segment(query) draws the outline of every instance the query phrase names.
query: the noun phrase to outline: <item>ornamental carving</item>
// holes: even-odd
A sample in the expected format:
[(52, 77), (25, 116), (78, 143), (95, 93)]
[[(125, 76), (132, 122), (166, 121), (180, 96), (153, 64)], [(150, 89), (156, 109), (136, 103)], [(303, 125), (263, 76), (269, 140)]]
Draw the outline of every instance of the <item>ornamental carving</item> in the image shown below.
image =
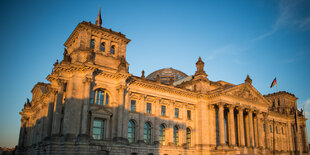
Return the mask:
[(243, 88), (233, 92), (230, 92), (229, 95), (235, 96), (246, 99), (252, 101), (258, 101), (258, 99), (254, 93), (247, 87), (245, 87)]

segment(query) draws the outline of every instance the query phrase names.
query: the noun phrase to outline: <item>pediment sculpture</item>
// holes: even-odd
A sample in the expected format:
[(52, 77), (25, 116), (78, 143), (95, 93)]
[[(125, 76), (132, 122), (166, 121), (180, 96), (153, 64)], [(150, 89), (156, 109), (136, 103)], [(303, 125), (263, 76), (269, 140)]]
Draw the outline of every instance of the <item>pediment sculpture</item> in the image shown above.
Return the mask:
[(248, 87), (244, 87), (235, 91), (230, 92), (227, 94), (234, 96), (235, 96), (246, 99), (252, 101), (256, 101), (260, 100), (258, 98), (253, 91), (251, 91)]

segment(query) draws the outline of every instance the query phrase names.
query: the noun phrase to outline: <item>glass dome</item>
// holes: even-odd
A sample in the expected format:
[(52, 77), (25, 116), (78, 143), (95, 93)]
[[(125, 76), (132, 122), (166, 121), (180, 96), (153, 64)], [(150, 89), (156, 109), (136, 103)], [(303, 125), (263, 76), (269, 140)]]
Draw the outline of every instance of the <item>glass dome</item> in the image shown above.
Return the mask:
[(149, 80), (156, 81), (157, 74), (158, 76), (159, 74), (159, 78), (161, 82), (161, 83), (168, 84), (169, 84), (171, 78), (173, 81), (174, 82), (180, 80), (188, 76), (184, 73), (178, 70), (171, 68), (164, 68), (156, 71), (155, 71), (147, 76), (146, 78)]

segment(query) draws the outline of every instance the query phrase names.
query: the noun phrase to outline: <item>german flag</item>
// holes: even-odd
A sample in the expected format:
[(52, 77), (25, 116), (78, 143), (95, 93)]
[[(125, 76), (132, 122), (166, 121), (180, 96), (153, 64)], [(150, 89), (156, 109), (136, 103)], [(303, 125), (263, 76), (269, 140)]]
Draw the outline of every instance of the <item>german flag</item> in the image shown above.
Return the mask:
[(277, 81), (275, 77), (273, 81), (271, 84), (270, 88), (274, 87), (273, 86), (277, 84)]
[(100, 7), (97, 19), (96, 19), (95, 23), (97, 26), (101, 26), (102, 25), (101, 12), (101, 5)]

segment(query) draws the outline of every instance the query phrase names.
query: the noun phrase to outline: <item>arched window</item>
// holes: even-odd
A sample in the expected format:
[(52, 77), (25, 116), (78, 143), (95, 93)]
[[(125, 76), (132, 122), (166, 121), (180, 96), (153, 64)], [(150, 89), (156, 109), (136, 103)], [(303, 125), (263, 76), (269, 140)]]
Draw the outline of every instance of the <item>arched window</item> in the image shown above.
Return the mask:
[(278, 98), (278, 107), (280, 107), (280, 98)]
[(160, 144), (165, 145), (165, 128), (164, 124), (161, 124), (159, 128), (159, 138)]
[(133, 143), (135, 140), (135, 124), (133, 120), (130, 120), (128, 123), (128, 139), (129, 143)]
[(92, 92), (90, 102), (91, 100), (91, 104), (106, 105), (110, 104), (109, 103), (109, 95), (105, 90), (101, 89), (98, 89)]
[(114, 55), (115, 53), (115, 45), (112, 45), (111, 47), (110, 54)]
[(173, 136), (174, 144), (177, 145), (179, 144), (179, 128), (176, 126), (174, 126), (173, 131)]
[(105, 42), (102, 42), (100, 46), (100, 50), (104, 52), (105, 50)]
[(186, 131), (186, 142), (187, 146), (191, 146), (191, 132), (190, 128), (187, 128)]
[(94, 49), (95, 45), (95, 39), (91, 39), (90, 42), (90, 48)]
[(144, 142), (148, 144), (150, 144), (151, 140), (151, 127), (150, 123), (146, 122), (144, 125)]

